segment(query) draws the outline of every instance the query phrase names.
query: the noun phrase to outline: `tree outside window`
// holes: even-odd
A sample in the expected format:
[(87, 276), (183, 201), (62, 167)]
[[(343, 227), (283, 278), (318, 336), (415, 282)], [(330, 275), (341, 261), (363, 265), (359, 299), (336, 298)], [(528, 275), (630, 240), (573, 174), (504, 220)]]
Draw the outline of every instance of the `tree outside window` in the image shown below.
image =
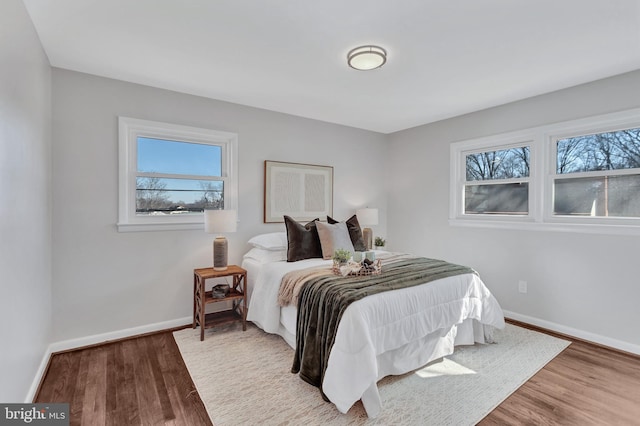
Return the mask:
[(554, 215), (609, 217), (640, 217), (640, 127), (615, 131), (591, 134), (561, 139), (556, 142), (556, 178), (554, 184)]
[(529, 189), (528, 180), (530, 173), (530, 150), (528, 146), (507, 149), (487, 151), (465, 155), (466, 172), (465, 199), (465, 214), (485, 214), (526, 215), (529, 211)]

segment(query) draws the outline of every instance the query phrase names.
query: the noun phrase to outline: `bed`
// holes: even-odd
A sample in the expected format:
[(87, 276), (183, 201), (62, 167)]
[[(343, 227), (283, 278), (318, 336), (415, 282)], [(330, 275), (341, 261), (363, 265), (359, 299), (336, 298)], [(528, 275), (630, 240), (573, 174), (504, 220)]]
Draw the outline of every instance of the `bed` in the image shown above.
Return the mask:
[[(322, 390), (327, 399), (334, 404), (340, 412), (346, 413), (355, 402), (361, 399), (368, 416), (374, 419), (383, 407), (376, 383), (385, 376), (404, 374), (437, 359), (453, 353), (454, 346), (492, 342), (492, 328), (504, 328), (504, 319), (501, 307), (476, 273), (466, 273), (413, 286), (368, 296), (354, 302), (346, 308), (339, 323), (322, 383)], [(331, 267), (332, 259), (310, 258), (288, 263), (280, 250), (255, 245), (244, 257), (242, 265), (248, 272), (248, 291), (249, 305), (247, 319), (268, 333), (280, 335), (292, 348), (296, 349), (297, 305), (279, 306), (278, 299), (280, 284), (287, 273), (308, 268)], [(376, 251), (378, 258), (389, 256), (388, 252)]]

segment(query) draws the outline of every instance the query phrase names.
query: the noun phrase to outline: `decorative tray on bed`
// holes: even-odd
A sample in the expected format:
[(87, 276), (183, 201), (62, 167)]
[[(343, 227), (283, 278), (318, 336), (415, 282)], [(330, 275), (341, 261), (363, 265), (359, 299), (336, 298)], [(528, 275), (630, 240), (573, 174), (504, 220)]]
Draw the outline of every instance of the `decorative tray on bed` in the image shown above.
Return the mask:
[(345, 264), (340, 264), (334, 261), (332, 269), (333, 273), (337, 275), (348, 276), (358, 276), (377, 275), (382, 272), (382, 263), (380, 259), (378, 259), (369, 264), (365, 263), (365, 261), (359, 262), (351, 261)]

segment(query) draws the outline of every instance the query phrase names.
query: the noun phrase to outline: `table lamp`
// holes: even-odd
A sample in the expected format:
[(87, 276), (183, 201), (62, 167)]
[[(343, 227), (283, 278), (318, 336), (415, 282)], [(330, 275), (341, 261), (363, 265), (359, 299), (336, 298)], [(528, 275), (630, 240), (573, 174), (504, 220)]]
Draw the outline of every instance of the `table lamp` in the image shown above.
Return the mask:
[[(217, 234), (232, 232), (236, 232), (237, 222), (237, 212), (234, 210), (204, 210), (204, 224), (205, 232)], [(226, 270), (228, 262), (228, 243), (226, 238), (222, 235), (217, 235), (213, 242), (213, 270)]]
[[(378, 224), (378, 209), (374, 208), (365, 208), (363, 209), (359, 209), (356, 211), (356, 215), (360, 224), (365, 226)], [(364, 227), (362, 231), (366, 250), (372, 250), (373, 234), (372, 229), (368, 227)]]

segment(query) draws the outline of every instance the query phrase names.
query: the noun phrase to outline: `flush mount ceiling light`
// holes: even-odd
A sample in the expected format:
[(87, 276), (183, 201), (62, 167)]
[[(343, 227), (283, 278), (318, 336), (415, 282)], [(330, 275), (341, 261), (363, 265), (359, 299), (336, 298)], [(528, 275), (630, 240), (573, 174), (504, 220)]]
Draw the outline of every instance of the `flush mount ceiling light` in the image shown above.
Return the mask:
[(368, 45), (354, 48), (347, 54), (348, 64), (351, 67), (358, 70), (372, 70), (380, 67), (386, 63), (387, 55), (386, 50), (378, 46)]

